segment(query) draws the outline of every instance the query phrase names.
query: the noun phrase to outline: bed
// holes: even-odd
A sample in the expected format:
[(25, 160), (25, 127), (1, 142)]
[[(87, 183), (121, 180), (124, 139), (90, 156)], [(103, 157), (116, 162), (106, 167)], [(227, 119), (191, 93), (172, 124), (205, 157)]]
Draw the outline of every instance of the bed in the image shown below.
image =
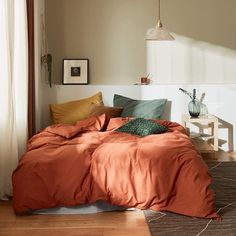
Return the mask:
[(148, 135), (144, 137), (117, 131), (118, 128), (130, 122), (131, 118), (109, 118), (105, 114), (86, 119), (78, 122), (74, 125), (65, 125), (59, 124), (50, 126), (29, 140), (27, 151), (13, 174), (13, 206), (16, 214), (22, 214), (43, 209), (51, 209), (57, 207), (68, 207), (104, 201), (110, 204), (127, 208), (150, 209), (157, 211), (169, 211), (188, 216), (206, 218), (218, 218), (215, 208), (215, 195), (210, 186), (212, 180), (206, 165), (182, 126), (173, 122), (162, 120), (152, 121), (167, 127), (168, 131), (164, 133)]

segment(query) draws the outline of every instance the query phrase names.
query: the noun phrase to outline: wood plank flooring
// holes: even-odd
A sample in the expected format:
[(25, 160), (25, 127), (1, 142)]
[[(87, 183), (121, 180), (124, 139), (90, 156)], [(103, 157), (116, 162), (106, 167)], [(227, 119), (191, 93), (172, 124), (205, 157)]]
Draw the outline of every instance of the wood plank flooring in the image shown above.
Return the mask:
[[(11, 201), (6, 202), (0, 201), (0, 236), (55, 236), (53, 235), (62, 236), (127, 236), (149, 236), (150, 234), (144, 215), (142, 211), (124, 212), (110, 212), (87, 215), (41, 215), (15, 216), (13, 211)], [(213, 155), (203, 155), (204, 159), (216, 161), (236, 161), (236, 152), (228, 153), (220, 151)]]
[(39, 215), (19, 216), (15, 216), (12, 208), (11, 201), (6, 202), (0, 201), (0, 236), (51, 236), (55, 235), (60, 236), (106, 236), (150, 236), (148, 226), (146, 223), (145, 217), (142, 211), (111, 212), (86, 215)]

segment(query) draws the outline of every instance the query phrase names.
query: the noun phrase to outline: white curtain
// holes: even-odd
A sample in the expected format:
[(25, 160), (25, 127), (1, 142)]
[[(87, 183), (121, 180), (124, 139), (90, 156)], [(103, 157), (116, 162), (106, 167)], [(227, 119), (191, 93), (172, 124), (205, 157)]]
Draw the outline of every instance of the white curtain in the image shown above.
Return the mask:
[(20, 157), (25, 150), (27, 138), (27, 122), (28, 90), (28, 49), (27, 26), (27, 15), (26, 0), (0, 0), (0, 199), (4, 200), (12, 195), (12, 187), (11, 178), (13, 170), (16, 168)]

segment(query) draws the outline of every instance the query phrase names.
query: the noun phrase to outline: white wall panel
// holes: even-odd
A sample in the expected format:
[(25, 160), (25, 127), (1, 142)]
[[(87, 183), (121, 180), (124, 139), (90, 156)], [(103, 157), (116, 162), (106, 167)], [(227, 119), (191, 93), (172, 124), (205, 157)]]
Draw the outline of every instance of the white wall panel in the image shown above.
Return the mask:
[(236, 102), (236, 84), (224, 85), (223, 84), (217, 85), (181, 84), (169, 85), (167, 84), (163, 85), (130, 85), (126, 86), (120, 85), (84, 85), (80, 86), (66, 85), (67, 86), (59, 85), (55, 86), (50, 90), (50, 96), (44, 97), (43, 118), (43, 124), (42, 128), (50, 124), (49, 105), (51, 103), (61, 103), (73, 100), (84, 98), (92, 95), (99, 91), (103, 92), (103, 97), (105, 105), (113, 105), (113, 97), (115, 93), (130, 97), (136, 99), (146, 99), (167, 98), (169, 102), (164, 118), (169, 119), (172, 121), (181, 122), (181, 117), (182, 113), (187, 113), (188, 111), (187, 107), (190, 100), (188, 96), (179, 91), (180, 87), (190, 91), (196, 87), (198, 99), (202, 93), (206, 93), (203, 103), (207, 105), (209, 113), (216, 115), (221, 121), (219, 134), (223, 144), (221, 148), (225, 150), (232, 150), (236, 143), (236, 137), (233, 132), (236, 127), (236, 114), (234, 109)]

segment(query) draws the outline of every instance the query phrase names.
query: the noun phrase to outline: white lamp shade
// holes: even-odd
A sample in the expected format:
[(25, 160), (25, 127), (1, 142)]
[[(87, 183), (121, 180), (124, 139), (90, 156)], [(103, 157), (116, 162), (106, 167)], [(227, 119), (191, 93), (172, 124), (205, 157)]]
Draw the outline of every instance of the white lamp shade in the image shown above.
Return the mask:
[(146, 34), (146, 40), (161, 40), (159, 41), (166, 40), (174, 40), (174, 37), (167, 31), (165, 27), (158, 27), (149, 29), (148, 30)]

